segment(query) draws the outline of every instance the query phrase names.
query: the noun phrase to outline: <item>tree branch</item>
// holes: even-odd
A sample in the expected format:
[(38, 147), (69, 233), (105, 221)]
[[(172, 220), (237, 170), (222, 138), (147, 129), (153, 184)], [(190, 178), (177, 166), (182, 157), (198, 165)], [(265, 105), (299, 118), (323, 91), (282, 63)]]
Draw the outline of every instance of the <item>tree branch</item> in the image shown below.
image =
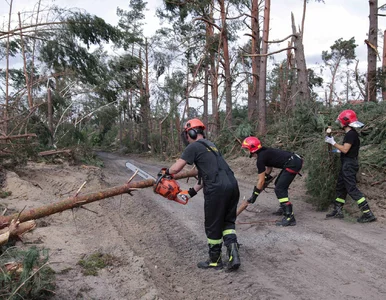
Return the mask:
[(268, 56), (279, 53), (285, 51), (293, 49), (297, 50), (296, 49), (295, 47), (288, 47), (277, 51), (265, 54), (246, 54), (242, 56), (253, 57), (259, 57)]
[(49, 22), (47, 23), (42, 23), (38, 24), (30, 25), (24, 27), (20, 27), (10, 31), (6, 32), (1, 32), (0, 35), (0, 40), (3, 36), (10, 35), (20, 34), (17, 32), (21, 31), (25, 30), (24, 29), (40, 27), (40, 26), (53, 25), (57, 25), (66, 24), (69, 22)]
[(292, 34), (287, 37), (281, 40), (270, 41), (266, 41), (264, 42), (271, 43), (279, 43), (284, 41), (288, 39), (293, 37), (297, 38), (298, 36), (298, 34)]
[(214, 27), (216, 27), (220, 32), (221, 30), (221, 28), (216, 24), (202, 17), (198, 17), (198, 18), (193, 19), (193, 22), (200, 20), (209, 24), (213, 26)]

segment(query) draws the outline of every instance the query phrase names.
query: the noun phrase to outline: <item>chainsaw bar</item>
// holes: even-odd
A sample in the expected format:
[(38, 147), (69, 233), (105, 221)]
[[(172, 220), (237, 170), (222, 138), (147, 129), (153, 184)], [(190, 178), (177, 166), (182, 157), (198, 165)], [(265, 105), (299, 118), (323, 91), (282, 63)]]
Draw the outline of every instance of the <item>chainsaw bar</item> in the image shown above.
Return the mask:
[(140, 169), (131, 163), (130, 162), (126, 162), (126, 167), (130, 170), (134, 172), (137, 172), (138, 175), (146, 180), (151, 179), (155, 181), (157, 179), (148, 173)]

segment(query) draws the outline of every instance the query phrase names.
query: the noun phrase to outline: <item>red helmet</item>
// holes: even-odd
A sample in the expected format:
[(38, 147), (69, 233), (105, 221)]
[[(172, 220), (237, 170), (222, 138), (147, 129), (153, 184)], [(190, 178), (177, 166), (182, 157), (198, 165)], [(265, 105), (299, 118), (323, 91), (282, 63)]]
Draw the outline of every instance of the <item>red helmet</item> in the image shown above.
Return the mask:
[(254, 153), (260, 149), (262, 148), (262, 146), (260, 141), (258, 138), (250, 136), (250, 137), (245, 138), (242, 144), (242, 148), (248, 149), (250, 153)]
[(184, 127), (184, 130), (187, 131), (193, 128), (202, 128), (200, 129), (205, 130), (206, 127), (205, 126), (199, 119), (195, 118), (188, 121), (187, 122)]
[(339, 115), (337, 119), (337, 123), (338, 122), (344, 127), (348, 126), (352, 127), (357, 128), (363, 127), (364, 125), (363, 123), (359, 122), (356, 113), (352, 110), (343, 110)]

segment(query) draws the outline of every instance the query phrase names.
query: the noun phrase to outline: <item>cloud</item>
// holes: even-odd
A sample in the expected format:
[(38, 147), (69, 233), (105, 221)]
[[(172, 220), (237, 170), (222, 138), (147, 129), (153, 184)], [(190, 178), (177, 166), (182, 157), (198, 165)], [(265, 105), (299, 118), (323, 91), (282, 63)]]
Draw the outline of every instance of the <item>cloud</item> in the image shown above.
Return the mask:
[[(357, 57), (361, 61), (360, 66), (361, 70), (365, 72), (366, 64), (361, 62), (367, 62), (367, 47), (364, 43), (369, 29), (369, 6), (368, 1), (356, 0), (336, 0), (332, 1), (325, 1), (326, 4), (310, 1), (307, 6), (303, 41), (307, 63), (311, 65), (321, 61), (321, 57), (322, 51), (330, 51), (330, 47), (340, 38), (347, 40), (354, 37), (357, 45), (356, 52)], [(277, 40), (282, 39), (292, 33), (291, 22), (291, 13), (293, 13), (297, 30), (300, 26), (303, 12), (303, 1), (292, 1), (283, 0), (272, 2), (270, 25), (270, 40)], [(386, 18), (379, 17), (378, 22), (379, 29), (382, 30), (386, 27)], [(287, 41), (278, 45), (272, 45), (270, 51), (273, 51), (287, 46)], [(383, 41), (379, 41), (378, 46), (378, 51), (382, 54), (382, 49)], [(280, 59), (284, 59), (286, 54), (282, 53)], [(278, 60), (280, 56), (275, 58)]]

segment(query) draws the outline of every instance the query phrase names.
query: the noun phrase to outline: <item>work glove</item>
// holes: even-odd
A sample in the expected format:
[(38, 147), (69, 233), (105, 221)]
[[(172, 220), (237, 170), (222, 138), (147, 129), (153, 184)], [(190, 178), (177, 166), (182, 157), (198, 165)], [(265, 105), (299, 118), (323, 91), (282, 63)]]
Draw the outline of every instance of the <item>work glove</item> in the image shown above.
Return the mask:
[(162, 168), (158, 173), (157, 175), (158, 177), (166, 175), (167, 176), (171, 176), (169, 177), (173, 178), (173, 175), (169, 173), (169, 169), (167, 168)]
[(265, 182), (271, 182), (273, 178), (274, 177), (269, 174), (266, 174), (265, 177)]
[(197, 193), (194, 189), (195, 188), (190, 188), (189, 190), (185, 190), (178, 193), (176, 197), (177, 197), (178, 202), (183, 203), (187, 203), (190, 198), (194, 197)]
[(249, 203), (253, 204), (256, 200), (258, 196), (261, 192), (261, 190), (259, 190), (255, 185), (254, 188), (253, 192), (251, 196), (247, 201)]
[(325, 142), (330, 144), (334, 146), (336, 143), (333, 137), (331, 136), (332, 137), (326, 136), (325, 138)]
[(271, 183), (274, 178), (274, 177), (269, 174), (266, 174), (265, 177), (264, 188), (262, 189), (264, 189)]

